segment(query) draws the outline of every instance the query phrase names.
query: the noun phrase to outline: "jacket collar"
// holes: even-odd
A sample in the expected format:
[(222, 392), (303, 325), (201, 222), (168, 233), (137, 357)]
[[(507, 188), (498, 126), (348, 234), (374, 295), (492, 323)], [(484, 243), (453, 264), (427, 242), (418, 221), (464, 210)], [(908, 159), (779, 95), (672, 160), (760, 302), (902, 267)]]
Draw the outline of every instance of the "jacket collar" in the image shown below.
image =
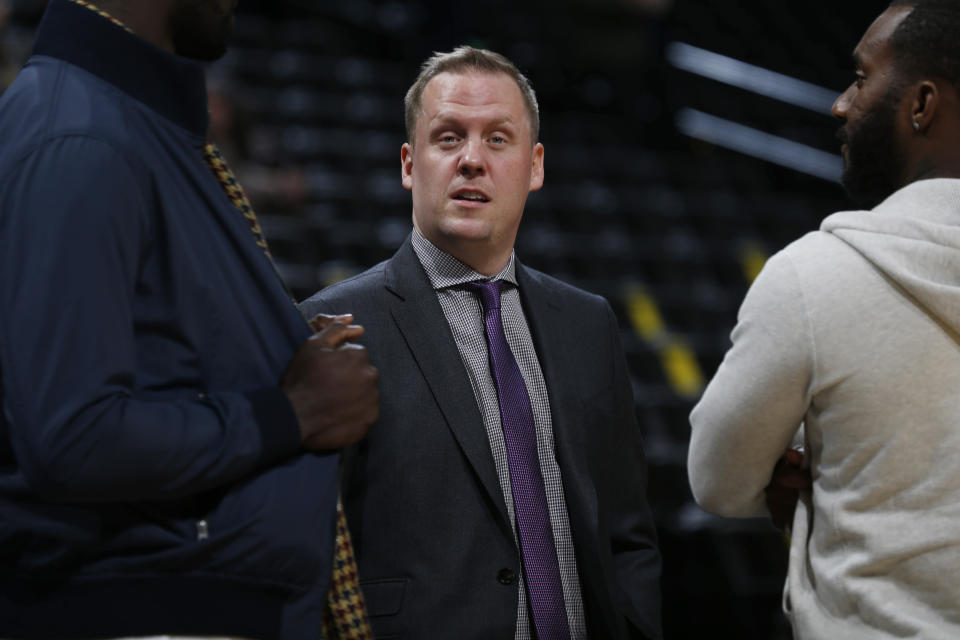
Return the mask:
[(208, 111), (203, 67), (198, 63), (172, 54), (119, 27), (92, 11), (68, 0), (51, 0), (38, 30), (33, 54), (59, 59), (88, 71), (192, 133), (205, 138), (208, 123)]

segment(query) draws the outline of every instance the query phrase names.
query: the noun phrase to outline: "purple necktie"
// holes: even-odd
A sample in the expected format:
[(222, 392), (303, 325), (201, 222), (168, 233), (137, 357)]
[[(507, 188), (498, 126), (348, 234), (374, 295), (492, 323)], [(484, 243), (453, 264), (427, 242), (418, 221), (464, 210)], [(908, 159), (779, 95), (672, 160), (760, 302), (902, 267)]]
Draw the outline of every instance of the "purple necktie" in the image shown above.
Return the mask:
[(505, 337), (500, 314), (500, 292), (507, 283), (501, 281), (468, 283), (462, 286), (478, 295), (484, 310), (486, 333), (494, 382), (498, 395), (525, 580), (537, 640), (569, 640), (570, 636), (561, 583), (559, 567), (538, 455), (534, 418), (528, 393), (518, 365)]

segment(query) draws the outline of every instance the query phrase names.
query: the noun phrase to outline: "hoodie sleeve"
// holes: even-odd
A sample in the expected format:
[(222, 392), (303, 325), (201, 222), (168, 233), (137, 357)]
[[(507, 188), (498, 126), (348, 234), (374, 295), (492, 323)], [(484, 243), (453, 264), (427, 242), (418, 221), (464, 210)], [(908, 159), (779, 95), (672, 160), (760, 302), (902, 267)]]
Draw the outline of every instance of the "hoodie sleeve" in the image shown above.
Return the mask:
[(764, 499), (764, 488), (769, 483), (775, 464), (790, 444), (810, 403), (810, 391), (815, 357), (803, 292), (795, 267), (786, 253), (781, 252), (770, 259), (750, 289), (739, 311), (737, 324), (731, 335), (733, 344), (690, 417), (692, 433), (688, 457), (688, 474), (695, 499), (705, 510), (728, 517), (760, 517), (768, 515)]

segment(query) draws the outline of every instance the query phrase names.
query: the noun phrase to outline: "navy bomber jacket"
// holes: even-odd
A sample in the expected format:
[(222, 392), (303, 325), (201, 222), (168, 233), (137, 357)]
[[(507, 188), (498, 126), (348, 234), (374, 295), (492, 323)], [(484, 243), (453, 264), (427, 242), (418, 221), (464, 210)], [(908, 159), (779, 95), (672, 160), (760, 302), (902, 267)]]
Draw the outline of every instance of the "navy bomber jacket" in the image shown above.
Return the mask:
[(0, 611), (0, 637), (60, 638), (179, 634), (291, 639), (316, 638), (330, 571), (335, 520), (337, 455), (303, 454), (294, 412), (278, 385), (286, 365), (309, 331), (241, 214), (231, 205), (203, 158), (207, 116), (203, 71), (197, 64), (165, 52), (70, 1), (52, 0), (39, 31), (34, 55), (0, 100)]

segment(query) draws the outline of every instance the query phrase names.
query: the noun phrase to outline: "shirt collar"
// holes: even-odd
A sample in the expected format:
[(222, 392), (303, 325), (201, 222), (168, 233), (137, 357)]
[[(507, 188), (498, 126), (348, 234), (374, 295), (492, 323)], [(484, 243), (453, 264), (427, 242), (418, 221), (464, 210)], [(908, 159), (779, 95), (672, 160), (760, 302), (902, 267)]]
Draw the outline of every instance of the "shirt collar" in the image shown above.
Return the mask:
[(413, 248), (433, 287), (436, 291), (480, 280), (490, 281), (503, 280), (517, 286), (515, 263), (515, 255), (512, 250), (507, 264), (502, 271), (492, 277), (481, 274), (451, 255), (438, 248), (414, 228), (411, 237)]
[(208, 111), (203, 67), (198, 63), (172, 54), (123, 29), (91, 10), (67, 0), (51, 0), (37, 33), (33, 54), (56, 58), (77, 66), (99, 77), (194, 134), (205, 137), (208, 124)]

